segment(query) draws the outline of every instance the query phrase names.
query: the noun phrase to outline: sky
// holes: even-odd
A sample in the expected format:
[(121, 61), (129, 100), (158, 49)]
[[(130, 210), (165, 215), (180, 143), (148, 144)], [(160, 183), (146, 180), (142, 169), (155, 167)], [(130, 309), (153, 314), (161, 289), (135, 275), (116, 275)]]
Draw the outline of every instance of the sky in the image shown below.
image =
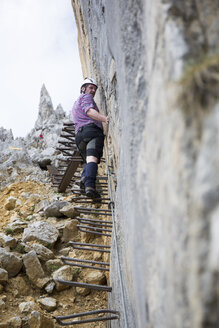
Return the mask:
[(78, 52), (77, 33), (73, 10), (71, 4), (71, 0), (0, 0), (0, 94), (0, 127), (7, 129), (12, 129), (14, 137), (25, 137), (28, 132), (33, 128), (38, 115), (40, 95), (40, 90), (44, 83), (51, 98), (55, 110), (59, 103), (68, 114), (75, 100), (79, 95), (80, 84), (82, 80), (81, 66)]

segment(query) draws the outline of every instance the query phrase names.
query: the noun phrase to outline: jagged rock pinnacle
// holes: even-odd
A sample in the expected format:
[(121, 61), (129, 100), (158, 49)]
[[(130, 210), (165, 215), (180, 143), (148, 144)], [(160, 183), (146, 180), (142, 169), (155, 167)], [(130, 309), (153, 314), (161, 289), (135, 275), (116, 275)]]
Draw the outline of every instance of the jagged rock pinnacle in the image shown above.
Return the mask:
[(10, 141), (14, 140), (13, 134), (11, 129), (8, 130), (2, 127), (0, 127), (0, 141), (4, 141), (3, 142), (7, 141), (11, 142)]
[(55, 113), (51, 99), (51, 98), (44, 84), (43, 83), (40, 94), (40, 100), (39, 107), (38, 118), (35, 124), (35, 128), (38, 129), (38, 128), (42, 128), (42, 125), (44, 125), (44, 123), (48, 122), (48, 121)]

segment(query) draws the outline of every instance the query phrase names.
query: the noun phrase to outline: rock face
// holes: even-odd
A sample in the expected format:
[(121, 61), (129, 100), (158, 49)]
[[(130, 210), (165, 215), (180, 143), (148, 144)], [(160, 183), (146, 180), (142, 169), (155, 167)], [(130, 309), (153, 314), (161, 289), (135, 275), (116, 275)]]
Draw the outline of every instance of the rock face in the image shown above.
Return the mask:
[[(219, 62), (219, 24), (218, 1), (143, 0), (135, 1), (127, 0), (96, 1), (76, 0), (72, 2), (79, 33), (79, 48), (84, 76), (96, 78), (99, 84), (97, 99), (102, 110), (110, 116), (110, 121), (107, 141), (112, 163), (117, 174), (116, 215), (117, 238), (123, 290), (121, 286), (118, 262), (114, 245), (111, 254), (111, 278), (113, 290), (110, 296), (111, 307), (121, 312), (120, 327), (165, 327), (174, 328), (195, 327), (216, 327), (219, 321), (218, 305), (219, 301), (218, 277), (219, 243), (218, 239), (219, 195), (219, 160), (218, 156), (219, 142), (219, 102), (214, 90), (218, 90), (218, 81), (211, 72), (218, 72)], [(118, 321), (113, 321), (111, 325), (118, 328)]]

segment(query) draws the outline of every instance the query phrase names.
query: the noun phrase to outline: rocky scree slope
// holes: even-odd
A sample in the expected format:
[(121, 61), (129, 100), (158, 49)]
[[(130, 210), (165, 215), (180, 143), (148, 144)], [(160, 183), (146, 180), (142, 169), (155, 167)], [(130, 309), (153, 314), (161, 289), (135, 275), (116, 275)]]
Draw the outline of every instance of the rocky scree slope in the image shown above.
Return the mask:
[[(76, 218), (78, 214), (75, 210), (71, 193), (59, 194), (51, 187), (51, 182), (48, 172), (44, 169), (49, 162), (56, 164), (57, 159), (60, 155), (55, 149), (62, 126), (63, 120), (68, 120), (60, 105), (54, 112), (50, 96), (43, 85), (41, 92), (39, 114), (35, 126), (26, 138), (18, 138), (14, 140), (12, 132), (1, 128), (0, 133), (1, 165), (0, 174), (1, 183), (0, 198), (0, 327), (16, 327), (43, 328), (58, 327), (53, 318), (54, 316), (87, 311), (106, 307), (106, 295), (101, 292), (87, 289), (64, 286), (57, 283), (56, 278), (67, 280), (75, 280), (95, 284), (106, 284), (108, 276), (98, 270), (84, 269), (64, 265), (60, 258), (62, 255), (72, 257), (109, 261), (106, 257), (96, 253), (84, 253), (69, 246), (68, 242), (72, 240), (77, 241), (92, 242), (94, 238), (93, 234), (88, 234), (78, 231)], [(96, 325), (90, 324), (83, 327), (103, 327), (102, 322)], [(104, 243), (100, 238), (95, 238), (95, 243)], [(41, 133), (44, 138), (39, 138)]]

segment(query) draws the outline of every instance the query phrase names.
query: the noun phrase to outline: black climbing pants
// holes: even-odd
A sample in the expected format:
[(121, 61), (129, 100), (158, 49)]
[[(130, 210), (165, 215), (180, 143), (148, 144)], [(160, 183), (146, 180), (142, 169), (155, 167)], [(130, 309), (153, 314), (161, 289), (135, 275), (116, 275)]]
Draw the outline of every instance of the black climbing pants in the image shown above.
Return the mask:
[(99, 159), (98, 160), (98, 164), (103, 154), (104, 139), (104, 135), (102, 129), (97, 126), (95, 126), (97, 125), (92, 123), (90, 124), (84, 125), (84, 126), (80, 128), (76, 135), (75, 141), (77, 146), (84, 161), (86, 162), (86, 157), (89, 156), (94, 156)]

